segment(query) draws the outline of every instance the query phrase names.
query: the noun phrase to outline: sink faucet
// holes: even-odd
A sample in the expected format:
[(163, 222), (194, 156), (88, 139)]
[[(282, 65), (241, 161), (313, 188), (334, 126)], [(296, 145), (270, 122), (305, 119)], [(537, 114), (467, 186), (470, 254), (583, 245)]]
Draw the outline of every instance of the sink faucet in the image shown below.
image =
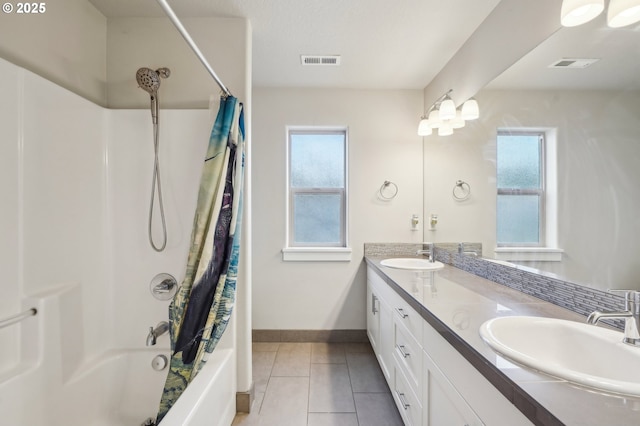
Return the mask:
[(624, 292), (625, 296), (625, 311), (613, 312), (604, 312), (594, 311), (588, 316), (587, 323), (595, 325), (602, 319), (607, 319), (616, 318), (625, 319), (625, 325), (623, 342), (630, 345), (640, 347), (640, 291), (628, 290), (608, 290), (611, 292)]
[(162, 321), (154, 328), (150, 327), (148, 335), (146, 341), (146, 345), (149, 346), (155, 345), (157, 337), (166, 333), (169, 331), (169, 323), (166, 321)]
[(429, 250), (425, 250), (421, 249), (416, 251), (416, 256), (418, 256), (422, 254), (429, 254), (429, 260), (431, 263), (435, 262), (434, 249), (435, 246), (434, 243), (423, 243), (428, 245), (429, 246)]

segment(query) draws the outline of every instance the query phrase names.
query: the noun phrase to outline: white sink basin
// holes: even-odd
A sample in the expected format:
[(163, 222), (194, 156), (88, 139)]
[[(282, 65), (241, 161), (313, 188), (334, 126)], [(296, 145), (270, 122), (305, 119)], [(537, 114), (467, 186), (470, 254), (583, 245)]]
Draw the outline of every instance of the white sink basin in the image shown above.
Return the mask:
[(400, 269), (417, 270), (431, 270), (440, 269), (444, 267), (443, 263), (436, 261), (431, 263), (428, 259), (416, 258), (389, 258), (381, 261), (381, 266), (386, 266), (392, 268)]
[(486, 321), (480, 328), (480, 334), (492, 349), (513, 361), (547, 374), (592, 388), (620, 394), (640, 396), (640, 348), (630, 346), (622, 343), (623, 333), (583, 323), (548, 318), (526, 317), (502, 317)]

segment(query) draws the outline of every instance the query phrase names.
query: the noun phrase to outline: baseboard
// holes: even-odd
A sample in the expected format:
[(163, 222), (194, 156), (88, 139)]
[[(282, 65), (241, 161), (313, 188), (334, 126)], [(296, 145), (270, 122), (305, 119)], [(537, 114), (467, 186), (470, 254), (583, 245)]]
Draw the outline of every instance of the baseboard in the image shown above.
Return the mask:
[(326, 343), (364, 343), (368, 341), (366, 330), (254, 330), (252, 332), (252, 340), (255, 342), (303, 342)]
[(236, 392), (236, 412), (243, 413), (251, 413), (251, 407), (253, 403), (255, 396), (255, 392), (254, 383), (252, 382), (249, 390), (244, 392)]

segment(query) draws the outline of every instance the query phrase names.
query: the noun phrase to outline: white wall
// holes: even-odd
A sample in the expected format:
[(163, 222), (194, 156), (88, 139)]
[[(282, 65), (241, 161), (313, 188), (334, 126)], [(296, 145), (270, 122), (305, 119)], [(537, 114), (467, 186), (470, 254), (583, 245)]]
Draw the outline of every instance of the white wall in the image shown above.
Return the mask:
[(43, 14), (17, 14), (17, 2), (8, 2), (14, 6), (14, 13), (0, 13), (0, 57), (29, 70), (102, 106), (106, 103), (106, 52), (107, 20), (88, 0), (57, 0), (50, 2), (43, 2), (47, 8)]
[[(109, 108), (149, 108), (149, 95), (136, 84), (135, 72), (141, 67), (159, 68), (168, 67), (172, 73), (168, 79), (161, 81), (159, 96), (161, 107), (174, 109), (185, 108), (209, 108), (209, 94), (218, 94), (220, 89), (175, 28), (167, 18), (111, 18), (108, 22), (107, 73), (108, 77), (107, 94)], [(237, 98), (246, 101), (248, 94), (246, 76), (251, 67), (249, 57), (251, 36), (250, 27), (248, 20), (237, 18), (180, 18), (183, 24), (219, 77)]]
[[(559, 247), (565, 250), (563, 263), (536, 264), (542, 269), (551, 270), (569, 279), (603, 288), (636, 288), (640, 265), (636, 257), (640, 248), (640, 221), (637, 214), (640, 208), (640, 167), (640, 146), (637, 141), (640, 133), (640, 92), (586, 91), (486, 91), (478, 94), (481, 111), (481, 119), (467, 123), (467, 127), (448, 137), (425, 136), (425, 183), (424, 187), (425, 213), (435, 212), (439, 214), (438, 231), (424, 233), (440, 242), (481, 241), (484, 245), (484, 254), (492, 258), (495, 245), (495, 136), (497, 127), (550, 127), (558, 129)], [(468, 201), (456, 202), (450, 194), (457, 178), (471, 184), (472, 194)]]
[[(364, 242), (422, 242), (422, 232), (409, 230), (411, 215), (422, 211), (422, 143), (416, 132), (419, 118), (422, 112), (422, 90), (391, 91), (259, 88), (253, 91), (253, 237), (253, 329), (365, 329), (365, 270), (362, 264)], [(283, 262), (281, 252), (285, 244), (286, 152), (286, 125), (311, 126), (349, 126), (349, 187), (349, 245), (353, 248), (352, 262)], [(399, 187), (397, 198), (389, 202), (381, 202), (375, 195), (385, 180), (394, 181)]]
[[(80, 97), (32, 73), (0, 60), (1, 80), (11, 86), (2, 100), (3, 119), (12, 120), (2, 127), (2, 184), (0, 196), (3, 206), (0, 222), (4, 232), (0, 244), (0, 255), (7, 278), (0, 285), (4, 296), (0, 311), (1, 318), (31, 306), (23, 306), (22, 300), (67, 286), (61, 301), (68, 306), (61, 321), (71, 326), (62, 336), (64, 352), (71, 364), (103, 350), (108, 342), (103, 338), (109, 325), (104, 322), (109, 306), (105, 254), (106, 214), (105, 191), (105, 126), (103, 109)], [(19, 325), (2, 331), (17, 340), (20, 329)], [(8, 357), (7, 368), (15, 367), (21, 356), (17, 358)]]

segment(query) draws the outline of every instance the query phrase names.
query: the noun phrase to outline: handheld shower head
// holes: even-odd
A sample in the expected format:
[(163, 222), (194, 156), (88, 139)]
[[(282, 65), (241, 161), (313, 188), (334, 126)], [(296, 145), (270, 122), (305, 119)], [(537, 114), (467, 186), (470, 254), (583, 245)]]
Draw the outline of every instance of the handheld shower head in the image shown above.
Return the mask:
[(160, 86), (160, 76), (158, 72), (153, 70), (149, 68), (144, 67), (137, 70), (136, 75), (136, 79), (139, 87), (146, 91), (152, 95), (156, 94)]
[(136, 79), (139, 86), (141, 88), (150, 94), (151, 98), (151, 112), (153, 124), (157, 124), (158, 120), (158, 90), (160, 86), (160, 82), (161, 78), (168, 78), (170, 75), (170, 69), (163, 67), (155, 71), (149, 68), (144, 67), (137, 70), (136, 75)]

